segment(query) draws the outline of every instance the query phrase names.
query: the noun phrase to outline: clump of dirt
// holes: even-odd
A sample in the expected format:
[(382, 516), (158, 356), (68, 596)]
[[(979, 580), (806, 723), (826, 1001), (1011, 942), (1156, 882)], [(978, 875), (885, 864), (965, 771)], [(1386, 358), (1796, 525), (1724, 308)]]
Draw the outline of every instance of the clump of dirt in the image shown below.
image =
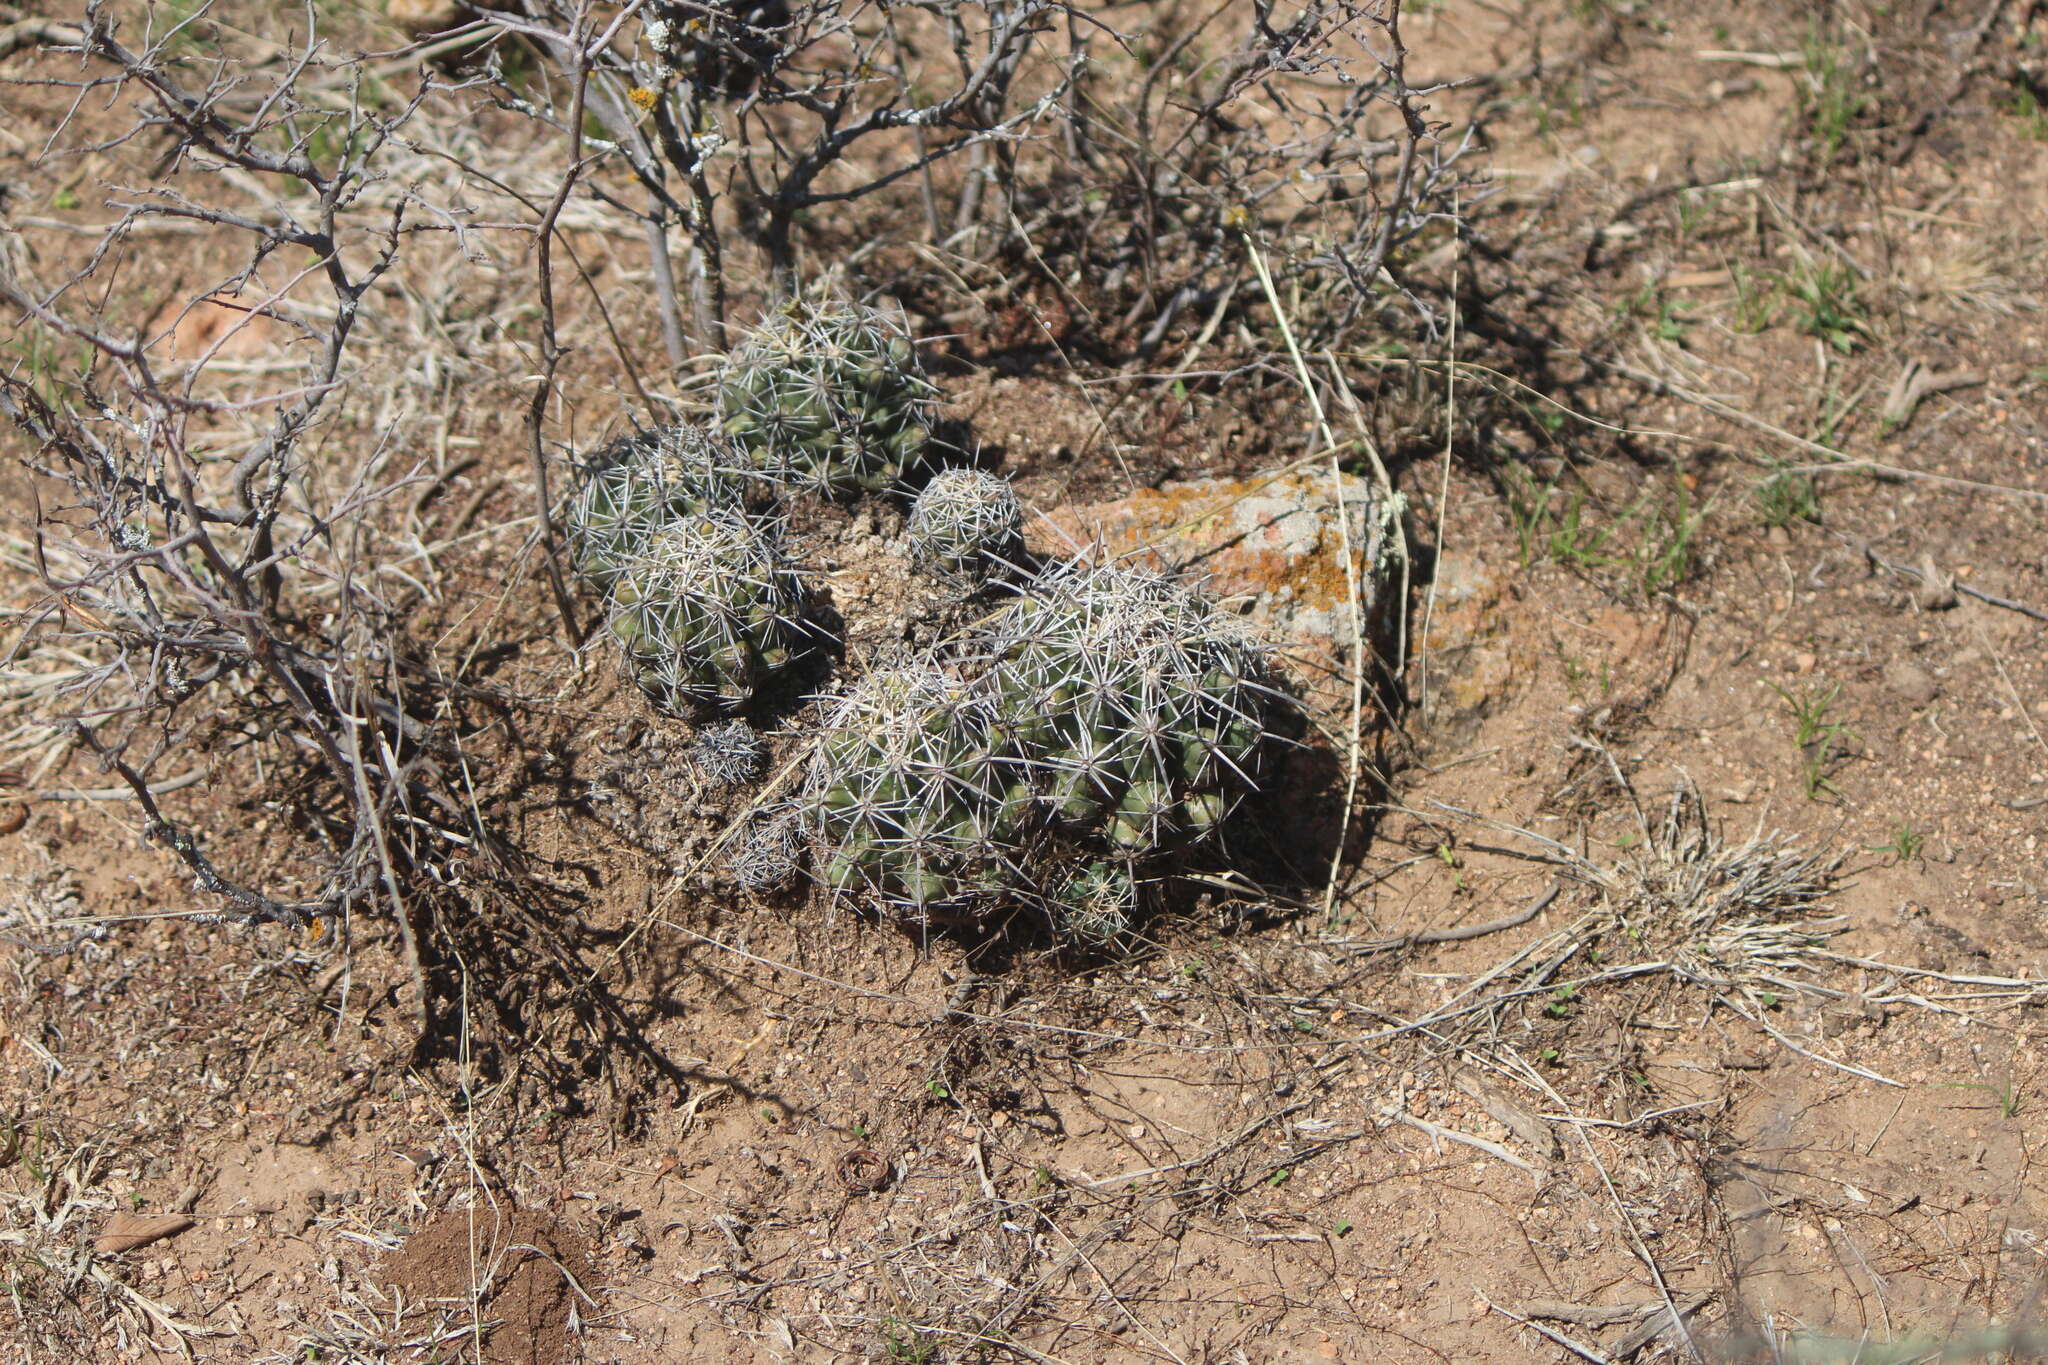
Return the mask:
[(588, 1241), (552, 1215), (535, 1210), (449, 1209), (433, 1217), (384, 1260), (378, 1277), (415, 1304), (445, 1301), (474, 1306), (481, 1321), (497, 1324), (486, 1331), (479, 1356), (486, 1365), (557, 1365), (581, 1354), (571, 1328), (580, 1288), (592, 1280)]

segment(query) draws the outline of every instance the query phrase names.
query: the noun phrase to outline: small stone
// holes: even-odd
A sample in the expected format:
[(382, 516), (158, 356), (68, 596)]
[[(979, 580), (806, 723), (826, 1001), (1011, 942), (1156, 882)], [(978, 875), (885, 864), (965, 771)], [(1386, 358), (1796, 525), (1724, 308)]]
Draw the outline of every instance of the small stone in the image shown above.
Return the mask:
[(1883, 680), (1886, 686), (1902, 699), (1915, 706), (1923, 706), (1935, 699), (1939, 692), (1939, 683), (1927, 669), (1909, 660), (1898, 659), (1887, 665), (1883, 673)]

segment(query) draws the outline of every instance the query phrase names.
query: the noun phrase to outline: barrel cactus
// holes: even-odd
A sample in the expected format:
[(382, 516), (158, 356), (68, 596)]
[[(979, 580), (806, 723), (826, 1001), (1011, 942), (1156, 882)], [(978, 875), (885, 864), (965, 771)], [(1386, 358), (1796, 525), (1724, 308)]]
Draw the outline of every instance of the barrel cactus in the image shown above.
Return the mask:
[(792, 665), (807, 633), (803, 584), (780, 550), (773, 526), (727, 506), (673, 516), (653, 532), (630, 562), (617, 571), (610, 586), (610, 626), (643, 690), (660, 705), (674, 712), (726, 711), (748, 702), (758, 688)]
[(981, 470), (958, 468), (939, 471), (913, 500), (906, 532), (913, 560), (921, 567), (941, 575), (971, 582), (1017, 567), (1022, 558), (1022, 509), (1009, 481)]
[(920, 370), (910, 334), (901, 319), (863, 305), (835, 301), (792, 303), (768, 319), (729, 356), (718, 386), (722, 429), (745, 449), (756, 468), (771, 478), (840, 498), (901, 489), (907, 475), (924, 465), (931, 447), (929, 428), (936, 389)]

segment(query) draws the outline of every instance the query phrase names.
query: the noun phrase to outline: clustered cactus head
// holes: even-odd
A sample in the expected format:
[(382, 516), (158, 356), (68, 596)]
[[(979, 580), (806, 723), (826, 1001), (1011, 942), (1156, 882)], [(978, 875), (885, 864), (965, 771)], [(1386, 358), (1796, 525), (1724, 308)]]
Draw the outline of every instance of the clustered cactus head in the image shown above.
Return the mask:
[(995, 748), (994, 718), (984, 699), (969, 693), (954, 677), (932, 666), (875, 671), (832, 708), (807, 780), (802, 810), (819, 847), (815, 874), (836, 893), (864, 895), (909, 918), (923, 919), (935, 906), (967, 906), (997, 894), (1015, 882), (1011, 869), (1028, 814), (1028, 794), (1017, 783), (1017, 766)]
[(946, 576), (973, 581), (1017, 567), (1022, 557), (1022, 508), (1007, 479), (976, 469), (944, 469), (932, 477), (913, 502), (906, 531), (913, 560), (922, 568)]
[(1077, 938), (1094, 943), (1112, 943), (1128, 934), (1135, 924), (1138, 902), (1136, 884), (1129, 863), (1112, 859), (1099, 859), (1080, 865), (1057, 890), (1053, 898), (1059, 926)]
[(745, 720), (735, 718), (707, 726), (699, 733), (689, 752), (691, 761), (709, 784), (719, 787), (742, 786), (760, 778), (766, 755), (766, 746)]
[(683, 424), (662, 431), (621, 438), (603, 450), (585, 474), (564, 515), (571, 562), (579, 575), (597, 591), (609, 591), (626, 568), (637, 562), (652, 535), (675, 517), (717, 509), (739, 509), (750, 499), (752, 476), (746, 455), (724, 437), (701, 426)]
[(994, 661), (989, 673), (1010, 742), (1031, 757), (1033, 788), (1058, 824), (1099, 836), (1111, 849), (1136, 858), (1198, 843), (1212, 837), (1245, 793), (1255, 788), (1271, 744), (1267, 721), (1276, 700), (1265, 650), (1200, 595), (1163, 577), (1126, 568), (1067, 565), (1057, 568), (986, 629), (985, 646)]
[(1270, 686), (1267, 653), (1199, 595), (1156, 575), (1119, 568), (1065, 566), (1045, 575), (976, 636), (951, 671), (936, 661), (908, 670), (877, 670), (832, 710), (799, 806), (814, 843), (813, 873), (834, 893), (861, 897), (901, 917), (922, 921), (939, 905), (974, 913), (1004, 898), (1041, 906), (1064, 931), (1101, 942), (1124, 934), (1136, 913), (1140, 873), (1212, 837), (1262, 772), (1274, 740), (1268, 722), (1279, 694)]
[(610, 585), (610, 626), (644, 691), (671, 711), (730, 710), (748, 701), (762, 684), (791, 666), (805, 630), (803, 585), (778, 545), (774, 528), (735, 508), (710, 508), (673, 517), (656, 530)]
[(770, 816), (756, 818), (747, 825), (726, 859), (727, 868), (742, 887), (755, 892), (770, 892), (786, 886), (797, 878), (802, 859), (804, 832), (801, 821), (793, 811), (782, 811)]
[(722, 429), (745, 449), (756, 468), (773, 478), (838, 498), (899, 490), (909, 474), (924, 465), (932, 443), (929, 428), (936, 389), (919, 368), (911, 337), (901, 319), (857, 303), (795, 302), (771, 317), (729, 356), (718, 387)]

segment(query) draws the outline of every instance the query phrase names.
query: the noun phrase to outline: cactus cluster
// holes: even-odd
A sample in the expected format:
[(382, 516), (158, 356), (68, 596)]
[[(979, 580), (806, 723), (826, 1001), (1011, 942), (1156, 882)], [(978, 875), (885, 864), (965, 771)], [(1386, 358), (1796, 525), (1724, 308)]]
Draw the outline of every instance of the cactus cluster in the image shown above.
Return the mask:
[(769, 319), (731, 354), (721, 374), (718, 395), (722, 430), (747, 452), (755, 468), (768, 477), (837, 498), (905, 490), (907, 478), (923, 469), (931, 450), (930, 423), (936, 389), (920, 370), (911, 337), (901, 319), (865, 306), (840, 301), (796, 302)]
[[(1018, 499), (1004, 480), (973, 469), (945, 469), (931, 477), (910, 508), (906, 538), (918, 568), (970, 587), (1000, 573), (1014, 593), (999, 609), (910, 662), (879, 664), (829, 706), (798, 790), (735, 837), (728, 867), (743, 886), (759, 890), (785, 883), (803, 862), (825, 888), (908, 920), (983, 919), (1003, 905), (1036, 906), (1066, 935), (1115, 941), (1134, 925), (1145, 892), (1187, 851), (1213, 839), (1270, 762), (1276, 702), (1268, 653), (1204, 596), (1168, 578), (1126, 567), (1071, 563), (1027, 569)], [(610, 627), (641, 687), (668, 710), (732, 713), (791, 665), (809, 633), (805, 587), (782, 547), (784, 493), (901, 493), (929, 459), (931, 393), (901, 323), (855, 304), (792, 304), (732, 353), (720, 378), (717, 427), (686, 426), (613, 444), (585, 478), (564, 515), (576, 572), (607, 599)], [(709, 786), (738, 786), (759, 779), (766, 750), (744, 721), (730, 720), (701, 731), (687, 760)]]
[(1023, 557), (1021, 505), (1007, 480), (978, 469), (956, 468), (938, 471), (914, 499), (905, 531), (914, 562), (923, 568), (940, 575), (970, 582), (1017, 568)]
[[(904, 476), (922, 468), (931, 445), (928, 424), (934, 388), (919, 369), (910, 336), (900, 320), (851, 302), (794, 302), (763, 324), (729, 356), (720, 380), (717, 426), (683, 425), (614, 442), (591, 464), (565, 511), (569, 557), (579, 577), (606, 598), (610, 626), (642, 688), (660, 705), (674, 711), (729, 711), (743, 705), (796, 658), (807, 630), (804, 586), (783, 552), (781, 494), (792, 489), (842, 496), (901, 489)], [(715, 781), (732, 766), (727, 755), (705, 771)]]
[(1146, 872), (1211, 837), (1257, 780), (1272, 746), (1273, 691), (1265, 652), (1197, 594), (1164, 578), (1127, 569), (1064, 565), (1041, 576), (1009, 607), (943, 657), (907, 669), (875, 671), (830, 711), (799, 807), (814, 845), (814, 874), (834, 893), (858, 896), (909, 920), (927, 921), (936, 909), (973, 918), (1004, 899), (1036, 905), (1077, 938), (1114, 939), (1131, 925)]

